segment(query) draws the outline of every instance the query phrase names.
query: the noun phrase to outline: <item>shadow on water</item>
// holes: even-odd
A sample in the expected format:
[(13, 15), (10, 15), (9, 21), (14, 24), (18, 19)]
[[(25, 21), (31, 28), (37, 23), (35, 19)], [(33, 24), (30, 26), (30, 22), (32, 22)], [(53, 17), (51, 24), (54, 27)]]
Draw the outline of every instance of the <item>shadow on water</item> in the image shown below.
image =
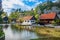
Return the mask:
[[(45, 35), (40, 36), (42, 35), (36, 34), (36, 33), (31, 31), (23, 30), (20, 29), (20, 30), (14, 27), (4, 27), (3, 30), (5, 34), (5, 40), (31, 40), (29, 39), (34, 40), (60, 40), (60, 38), (56, 37), (42, 37)], [(39, 35), (39, 36), (38, 37), (38, 35)]]
[(8, 28), (8, 25), (5, 25), (5, 28)]
[(3, 28), (3, 30), (5, 34), (5, 40), (28, 40), (38, 38), (37, 34), (36, 33), (25, 30), (18, 30), (17, 28), (9, 27), (5, 27), (7, 28)]
[(8, 25), (6, 25), (4, 26), (2, 27), (6, 29), (8, 28)]

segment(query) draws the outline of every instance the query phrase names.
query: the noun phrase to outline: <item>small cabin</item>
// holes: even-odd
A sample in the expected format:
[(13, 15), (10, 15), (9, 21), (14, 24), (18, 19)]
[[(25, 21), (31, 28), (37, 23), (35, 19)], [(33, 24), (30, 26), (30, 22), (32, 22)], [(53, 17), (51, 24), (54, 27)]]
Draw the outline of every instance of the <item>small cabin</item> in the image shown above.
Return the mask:
[(3, 22), (6, 23), (8, 22), (8, 17), (6, 16), (4, 17), (3, 18)]
[(35, 24), (35, 17), (33, 16), (27, 16), (23, 17), (23, 19), (24, 20), (22, 24), (23, 25), (30, 25)]
[(16, 23), (16, 19), (14, 18), (12, 18), (11, 21), (12, 23)]

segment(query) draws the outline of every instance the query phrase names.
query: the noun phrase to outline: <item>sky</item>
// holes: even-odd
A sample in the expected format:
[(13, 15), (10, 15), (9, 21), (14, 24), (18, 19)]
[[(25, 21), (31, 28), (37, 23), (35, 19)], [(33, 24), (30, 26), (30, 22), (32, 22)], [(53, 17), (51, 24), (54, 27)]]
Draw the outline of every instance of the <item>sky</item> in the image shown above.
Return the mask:
[[(2, 8), (3, 8), (5, 12), (10, 12), (12, 8), (17, 9), (17, 8), (21, 8), (23, 10), (31, 10), (31, 9), (36, 7), (37, 5), (41, 3), (46, 2), (46, 0), (2, 0)], [(54, 1), (56, 0), (51, 0)]]

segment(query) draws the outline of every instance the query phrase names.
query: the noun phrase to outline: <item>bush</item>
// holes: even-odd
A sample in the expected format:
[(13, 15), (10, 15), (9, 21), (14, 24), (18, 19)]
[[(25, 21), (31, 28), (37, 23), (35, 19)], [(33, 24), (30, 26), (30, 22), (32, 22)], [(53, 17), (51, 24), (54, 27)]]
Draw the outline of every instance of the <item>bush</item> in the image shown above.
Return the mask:
[(0, 23), (2, 23), (2, 19), (0, 15)]
[(56, 19), (53, 24), (56, 25), (60, 25), (60, 19)]
[(19, 19), (19, 20), (21, 24), (24, 20), (22, 18)]
[(1, 37), (4, 33), (1, 26), (0, 27), (0, 35)]

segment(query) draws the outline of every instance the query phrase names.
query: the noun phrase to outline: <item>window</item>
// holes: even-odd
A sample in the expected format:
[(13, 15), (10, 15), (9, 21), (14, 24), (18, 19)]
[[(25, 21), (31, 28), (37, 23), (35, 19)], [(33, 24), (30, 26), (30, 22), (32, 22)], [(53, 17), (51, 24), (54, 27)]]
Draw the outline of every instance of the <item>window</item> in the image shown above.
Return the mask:
[(30, 21), (33, 22), (34, 22), (34, 20)]
[(29, 22), (29, 21), (28, 20), (28, 22)]
[(26, 23), (26, 20), (25, 21)]
[(60, 13), (60, 12), (58, 13), (59, 15)]

